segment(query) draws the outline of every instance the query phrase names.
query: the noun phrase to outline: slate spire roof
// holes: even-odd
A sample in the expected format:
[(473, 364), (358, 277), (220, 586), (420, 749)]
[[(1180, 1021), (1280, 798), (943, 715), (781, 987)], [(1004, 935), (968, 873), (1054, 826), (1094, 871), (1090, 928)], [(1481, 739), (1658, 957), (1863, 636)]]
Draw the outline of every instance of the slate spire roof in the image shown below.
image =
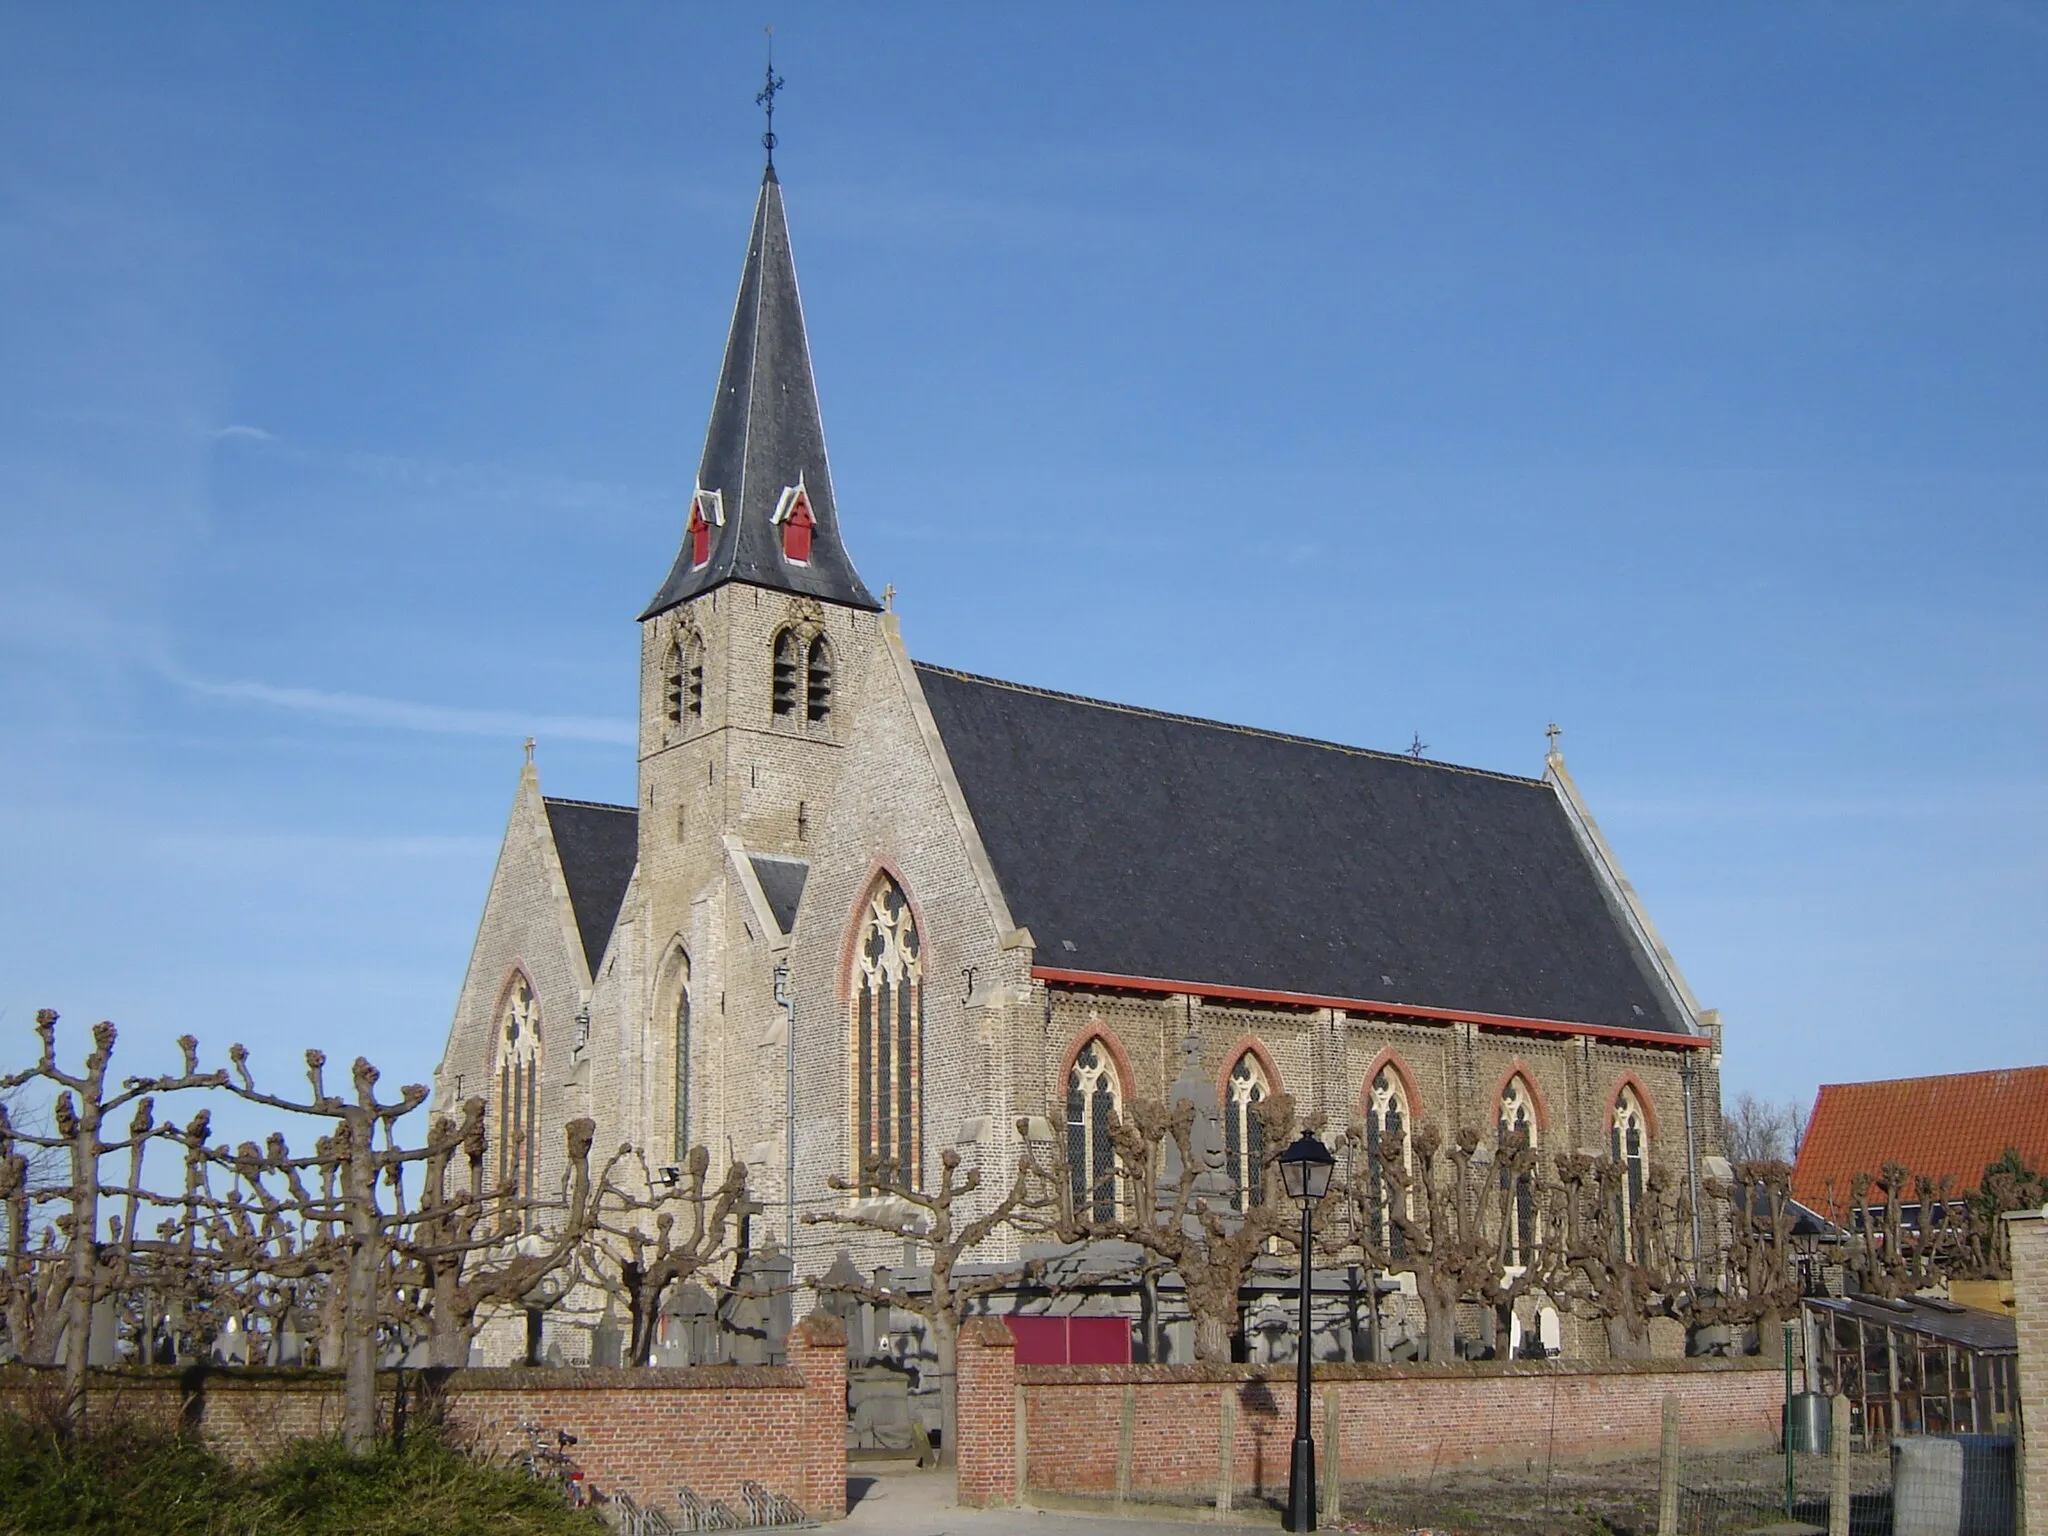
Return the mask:
[[(779, 181), (771, 164), (764, 175), (693, 498), (691, 520), (672, 570), (641, 618), (653, 616), (727, 582), (737, 581), (871, 610), (880, 608), (863, 584), (841, 541), (831, 475)], [(778, 519), (798, 514), (794, 491), (800, 487), (812, 518), (807, 559), (789, 558)]]

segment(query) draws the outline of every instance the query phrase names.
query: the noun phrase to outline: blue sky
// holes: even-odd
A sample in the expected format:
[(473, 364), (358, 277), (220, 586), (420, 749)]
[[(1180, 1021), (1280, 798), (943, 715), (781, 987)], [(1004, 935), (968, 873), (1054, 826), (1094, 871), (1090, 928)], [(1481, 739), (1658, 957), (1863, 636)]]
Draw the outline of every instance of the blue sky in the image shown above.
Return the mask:
[(41, 6), (0, 0), (0, 1038), (17, 1061), (35, 1007), (122, 1022), (139, 1069), (183, 1029), (282, 1064), (308, 1042), (420, 1079), (438, 1054), (529, 731), (551, 794), (630, 800), (637, 614), (678, 542), (757, 182), (762, 24), (776, 21), (782, 167), (847, 539), (871, 587), (889, 582), (919, 658), (1149, 705), (1534, 774), (1553, 718), (1575, 775), (1703, 1001), (1727, 1015), (1727, 1085), (1789, 1098), (1828, 1081), (2042, 1061), (2048, 887), (2048, 9), (2036, 4), (1229, 6)]

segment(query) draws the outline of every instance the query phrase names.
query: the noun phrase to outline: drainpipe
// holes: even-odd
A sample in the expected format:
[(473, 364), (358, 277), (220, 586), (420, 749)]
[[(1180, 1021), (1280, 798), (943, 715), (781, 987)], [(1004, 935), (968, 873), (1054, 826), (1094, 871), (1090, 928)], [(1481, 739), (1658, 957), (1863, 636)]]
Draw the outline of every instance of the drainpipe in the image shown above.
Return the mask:
[(796, 1170), (796, 1108), (795, 1099), (796, 1077), (795, 1008), (788, 963), (784, 960), (777, 963), (773, 972), (774, 1000), (785, 1013), (785, 1251), (793, 1267), (796, 1212), (795, 1174)]
[(1691, 1235), (1694, 1284), (1698, 1285), (1702, 1248), (1700, 1208), (1701, 1193), (1694, 1110), (1695, 1084), (1695, 1066), (1689, 1050), (1681, 1059), (1680, 1067), (1686, 1143), (1687, 1167), (1691, 1207)]

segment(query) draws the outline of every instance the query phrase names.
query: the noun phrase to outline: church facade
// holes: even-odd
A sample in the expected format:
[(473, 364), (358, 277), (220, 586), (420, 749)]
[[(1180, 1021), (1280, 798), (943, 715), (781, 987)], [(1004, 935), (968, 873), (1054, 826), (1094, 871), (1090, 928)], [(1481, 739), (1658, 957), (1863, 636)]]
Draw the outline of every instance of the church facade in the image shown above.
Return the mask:
[[(1538, 777), (1496, 773), (1070, 696), (913, 661), (898, 620), (864, 585), (843, 543), (778, 179), (763, 181), (691, 508), (674, 564), (641, 617), (637, 804), (619, 807), (546, 797), (529, 750), (435, 1085), (436, 1107), (486, 1099), (497, 1173), (545, 1189), (560, 1177), (563, 1124), (590, 1115), (602, 1150), (630, 1141), (657, 1170), (702, 1144), (715, 1170), (743, 1160), (756, 1201), (755, 1240), (793, 1248), (796, 1277), (823, 1273), (843, 1247), (862, 1268), (903, 1260), (900, 1245), (801, 1220), (856, 1197), (828, 1186), (881, 1155), (931, 1181), (949, 1147), (1001, 1188), (1016, 1162), (1018, 1120), (1063, 1146), (1089, 1187), (1117, 1106), (1199, 1078), (1242, 1149), (1256, 1099), (1285, 1091), (1307, 1112), (1398, 1138), (1415, 1126), (1526, 1125), (1542, 1151), (1630, 1146), (1692, 1177), (1719, 1152), (1719, 1019), (1699, 1007), (1552, 747)], [(982, 1259), (1014, 1258), (1016, 1237), (1001, 1235)], [(489, 1334), (481, 1355), (494, 1363), (512, 1347)]]

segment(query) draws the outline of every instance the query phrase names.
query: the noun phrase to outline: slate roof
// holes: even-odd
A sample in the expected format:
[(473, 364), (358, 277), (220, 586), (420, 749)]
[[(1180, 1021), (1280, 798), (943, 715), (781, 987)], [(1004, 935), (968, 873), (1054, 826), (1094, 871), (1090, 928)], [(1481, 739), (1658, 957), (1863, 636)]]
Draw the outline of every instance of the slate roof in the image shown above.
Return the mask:
[(792, 932), (796, 914), (807, 879), (808, 865), (806, 861), (782, 856), (749, 853), (749, 861), (781, 931), (786, 935)]
[(588, 964), (594, 974), (601, 960), (637, 862), (637, 811), (633, 807), (542, 797)]
[(1793, 1189), (1798, 1199), (1820, 1211), (1848, 1206), (1852, 1178), (1859, 1172), (1876, 1177), (1886, 1162), (1896, 1161), (1916, 1175), (1954, 1178), (1959, 1189), (1976, 1189), (1987, 1165), (1998, 1160), (2007, 1147), (2016, 1147), (2031, 1168), (2048, 1171), (2048, 1065), (1978, 1072), (1821, 1086), (1794, 1166)]
[[(761, 187), (742, 278), (698, 474), (698, 488), (721, 495), (724, 525), (713, 529), (709, 563), (694, 570), (687, 537), (666, 580), (641, 616), (643, 620), (732, 580), (874, 610), (880, 607), (866, 590), (843, 546), (780, 186), (771, 165)], [(810, 558), (802, 566), (785, 559), (778, 530), (771, 522), (784, 489), (802, 482), (816, 521)]]
[(1040, 966), (1687, 1035), (1691, 1032), (1624, 926), (1552, 787), (1543, 782), (1061, 695), (920, 664), (916, 673), (1016, 923), (1031, 929)]

